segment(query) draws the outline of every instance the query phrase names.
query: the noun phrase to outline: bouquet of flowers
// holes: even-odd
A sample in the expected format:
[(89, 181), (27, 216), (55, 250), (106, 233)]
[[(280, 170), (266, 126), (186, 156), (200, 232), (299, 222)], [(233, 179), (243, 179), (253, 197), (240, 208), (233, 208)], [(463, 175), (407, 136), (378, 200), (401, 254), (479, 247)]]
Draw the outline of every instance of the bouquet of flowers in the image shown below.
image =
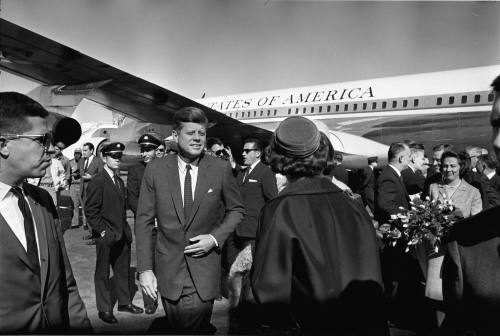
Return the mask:
[(408, 210), (400, 207), (401, 212), (395, 215), (391, 215), (391, 220), (387, 223), (380, 226), (379, 231), (382, 237), (383, 241), (394, 246), (399, 239), (404, 236), (407, 243), (406, 252), (409, 252), (410, 246), (422, 243), (430, 244), (435, 253), (437, 253), (442, 240), (448, 234), (449, 230), (460, 217), (458, 212), (453, 204), (449, 200), (443, 201), (431, 201), (428, 196), (426, 200), (416, 199), (410, 202), (411, 207)]

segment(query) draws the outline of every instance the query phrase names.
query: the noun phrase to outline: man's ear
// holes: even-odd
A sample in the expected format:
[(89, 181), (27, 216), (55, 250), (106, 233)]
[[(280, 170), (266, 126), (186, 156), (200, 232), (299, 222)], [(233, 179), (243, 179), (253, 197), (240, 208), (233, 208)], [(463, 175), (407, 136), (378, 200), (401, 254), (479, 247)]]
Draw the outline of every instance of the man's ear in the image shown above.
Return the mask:
[(3, 140), (0, 140), (0, 156), (3, 158), (7, 158), (9, 155), (10, 154), (8, 146), (8, 142)]
[(173, 129), (172, 132), (172, 138), (177, 144), (178, 142), (178, 134), (177, 130)]

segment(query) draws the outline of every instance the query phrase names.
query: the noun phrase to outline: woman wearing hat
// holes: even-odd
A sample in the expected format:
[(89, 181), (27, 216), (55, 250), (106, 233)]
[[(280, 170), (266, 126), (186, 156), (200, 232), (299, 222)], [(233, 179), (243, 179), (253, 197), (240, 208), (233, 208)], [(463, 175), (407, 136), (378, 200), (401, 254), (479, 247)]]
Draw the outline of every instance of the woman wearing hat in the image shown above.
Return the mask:
[(326, 177), (322, 173), (326, 167), (329, 154), (329, 140), (310, 120), (302, 117), (290, 117), (282, 122), (276, 130), (270, 146), (269, 160), (272, 170), (287, 176), (288, 183), (278, 196), (266, 204), (261, 213), (250, 285), (251, 289), (247, 293), (247, 299), (259, 314), (261, 332), (280, 332), (321, 333), (350, 332), (374, 335), (387, 334), (383, 305), (383, 288), (375, 232), (371, 221), (366, 211), (347, 196)]

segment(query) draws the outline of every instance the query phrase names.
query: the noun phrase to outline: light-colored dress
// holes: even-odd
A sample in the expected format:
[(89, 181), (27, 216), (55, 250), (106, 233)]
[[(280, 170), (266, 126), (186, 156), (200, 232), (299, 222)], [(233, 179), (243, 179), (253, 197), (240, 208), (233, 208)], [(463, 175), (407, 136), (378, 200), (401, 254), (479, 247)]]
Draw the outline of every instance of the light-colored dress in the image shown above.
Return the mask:
[(438, 200), (442, 201), (449, 200), (456, 208), (462, 212), (464, 218), (474, 215), (482, 211), (482, 199), (479, 190), (462, 179), (459, 186), (454, 190), (441, 183), (434, 183), (430, 185), (430, 194), (431, 200)]

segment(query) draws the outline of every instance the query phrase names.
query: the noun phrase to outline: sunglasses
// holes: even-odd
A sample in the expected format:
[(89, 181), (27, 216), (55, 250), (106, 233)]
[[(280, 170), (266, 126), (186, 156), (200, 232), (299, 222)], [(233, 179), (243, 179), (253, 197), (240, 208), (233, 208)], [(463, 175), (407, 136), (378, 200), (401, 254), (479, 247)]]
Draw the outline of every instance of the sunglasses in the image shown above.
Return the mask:
[(253, 151), (257, 151), (257, 149), (243, 149), (242, 152), (247, 154)]
[(123, 155), (123, 153), (121, 152), (117, 152), (115, 153), (106, 153), (105, 155), (110, 157), (114, 159), (121, 159)]
[(32, 140), (38, 143), (43, 147), (45, 151), (48, 151), (52, 143), (52, 132), (48, 132), (44, 134), (10, 134), (0, 135), (0, 140), (8, 141), (10, 140), (14, 140), (18, 139), (25, 138)]
[(164, 152), (166, 150), (163, 148), (157, 148), (156, 150), (160, 152)]

